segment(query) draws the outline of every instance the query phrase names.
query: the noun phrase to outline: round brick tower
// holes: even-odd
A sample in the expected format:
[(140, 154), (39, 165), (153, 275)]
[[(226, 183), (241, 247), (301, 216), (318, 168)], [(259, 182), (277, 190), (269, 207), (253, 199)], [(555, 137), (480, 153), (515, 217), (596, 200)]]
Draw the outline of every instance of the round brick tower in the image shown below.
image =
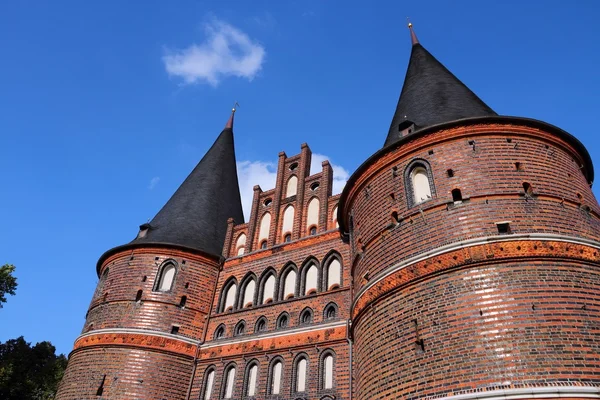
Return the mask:
[(594, 176), (590, 157), (580, 142), (563, 130), (538, 120), (499, 116), (421, 46), (411, 29), (413, 47), (404, 85), (384, 148), (367, 160), (350, 178), (339, 202), (340, 229), (351, 244), (353, 284), (352, 324), (356, 399), (436, 398), (455, 399), (600, 398), (600, 208), (590, 188)]
[(97, 265), (99, 283), (90, 305), (82, 333), (77, 339), (56, 399), (183, 399), (187, 396), (199, 345), (203, 340), (207, 321), (222, 260), (221, 254), (229, 217), (243, 223), (243, 217), (236, 171), (233, 137), (233, 113), (225, 128), (207, 153), (170, 199), (150, 223), (142, 225), (136, 238), (128, 244), (111, 249), (101, 256)]

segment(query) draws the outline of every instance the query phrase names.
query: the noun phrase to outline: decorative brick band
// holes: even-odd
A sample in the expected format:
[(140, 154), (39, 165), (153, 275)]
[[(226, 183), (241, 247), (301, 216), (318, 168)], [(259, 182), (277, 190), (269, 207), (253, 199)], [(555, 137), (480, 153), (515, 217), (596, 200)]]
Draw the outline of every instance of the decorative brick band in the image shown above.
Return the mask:
[(586, 239), (548, 234), (520, 234), (518, 235), (498, 236), (474, 239), (451, 244), (419, 255), (406, 260), (383, 271), (357, 293), (352, 308), (352, 318), (354, 323), (369, 304), (416, 280), (421, 279), (428, 275), (470, 264), (479, 264), (517, 258), (564, 258), (575, 259), (595, 263), (600, 263), (600, 243)]
[(87, 333), (77, 338), (75, 342), (73, 352), (83, 348), (95, 346), (123, 346), (141, 348), (152, 351), (168, 352), (190, 357), (194, 357), (197, 347), (198, 341), (183, 337), (157, 332), (142, 330), (117, 330), (107, 329)]
[(467, 393), (437, 398), (437, 400), (503, 400), (545, 398), (600, 398), (600, 388), (589, 386), (558, 386), (556, 387), (529, 387), (509, 389), (494, 390), (488, 391)]

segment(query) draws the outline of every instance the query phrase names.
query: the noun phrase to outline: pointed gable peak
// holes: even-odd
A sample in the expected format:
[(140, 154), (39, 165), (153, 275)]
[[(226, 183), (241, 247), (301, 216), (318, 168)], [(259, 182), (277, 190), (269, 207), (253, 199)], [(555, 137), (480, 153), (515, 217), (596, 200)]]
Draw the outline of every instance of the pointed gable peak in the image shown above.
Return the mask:
[(409, 63), (401, 93), (389, 130), (384, 147), (417, 130), (425, 127), (466, 118), (498, 115), (419, 43), (411, 23), (408, 24), (411, 35), (412, 48)]
[(142, 226), (139, 235), (131, 244), (159, 244), (174, 245), (198, 250), (218, 256), (221, 254), (226, 232), (228, 219), (232, 218), (238, 223), (244, 223), (236, 166), (233, 131), (233, 112), (228, 123), (211, 147), (170, 199), (149, 223)]

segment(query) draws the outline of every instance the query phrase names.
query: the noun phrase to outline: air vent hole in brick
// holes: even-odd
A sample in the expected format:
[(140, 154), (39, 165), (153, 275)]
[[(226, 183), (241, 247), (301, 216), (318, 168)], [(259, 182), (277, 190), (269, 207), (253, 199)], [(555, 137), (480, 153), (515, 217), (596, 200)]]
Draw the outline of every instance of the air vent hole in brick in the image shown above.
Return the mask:
[(179, 333), (179, 331), (180, 327), (175, 325), (172, 325), (171, 330), (171, 334), (174, 334), (175, 335)]
[(433, 155), (434, 154), (434, 150), (429, 150), (428, 153), (429, 155)]
[(454, 173), (453, 169), (448, 169), (447, 172), (447, 176), (450, 177), (454, 177)]
[(142, 290), (138, 290), (136, 296), (135, 300), (136, 302), (140, 302), (142, 298), (143, 291)]
[(527, 196), (531, 196), (533, 193), (533, 189), (531, 184), (527, 182), (523, 182), (523, 189), (525, 193)]
[(264, 201), (263, 203), (265, 207), (267, 207), (271, 205), (272, 204), (272, 200), (270, 198), (265, 200)]
[(399, 222), (398, 215), (399, 214), (395, 211), (391, 213), (391, 223), (396, 224), (400, 223)]
[(506, 139), (507, 143), (512, 143), (512, 139), (510, 138), (508, 138)]
[(454, 189), (450, 192), (452, 193), (452, 198), (455, 204), (458, 203), (462, 202), (462, 194), (460, 190), (461, 189)]
[(155, 260), (158, 261), (159, 259), (158, 255), (156, 258), (155, 256)]
[[(499, 234), (506, 234), (510, 233), (510, 222), (508, 221), (504, 221), (502, 222), (498, 222), (496, 223), (497, 229)], [(502, 247), (501, 250), (503, 250)]]
[(310, 188), (312, 191), (316, 191), (319, 187), (320, 186), (319, 182), (314, 182), (316, 183), (311, 184)]
[(147, 278), (147, 276), (143, 276), (142, 278), (142, 282), (146, 282)]
[(522, 165), (520, 162), (515, 162), (515, 170), (517, 171), (521, 171), (523, 170)]
[(186, 288), (184, 289), (188, 289), (190, 285), (190, 283), (188, 282), (186, 282), (184, 287)]
[(582, 198), (584, 197), (580, 194), (582, 193), (576, 193), (577, 198), (580, 200), (584, 199)]
[(391, 200), (395, 200), (395, 194), (394, 193), (390, 193), (390, 195), (389, 195)]
[(180, 300), (180, 302), (179, 307), (184, 308), (187, 302), (187, 296), (182, 296)]
[(295, 162), (293, 163), (289, 166), (289, 170), (292, 171), (296, 170), (298, 168), (298, 164), (299, 163)]

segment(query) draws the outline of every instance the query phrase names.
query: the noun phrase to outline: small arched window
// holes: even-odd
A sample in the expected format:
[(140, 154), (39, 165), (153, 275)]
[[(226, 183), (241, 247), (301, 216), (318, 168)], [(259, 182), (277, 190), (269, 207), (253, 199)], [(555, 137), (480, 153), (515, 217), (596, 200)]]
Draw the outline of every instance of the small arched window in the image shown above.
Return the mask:
[(278, 317), (277, 324), (277, 328), (279, 329), (283, 329), (288, 327), (289, 323), (289, 318), (288, 314), (284, 312)]
[(257, 378), (258, 372), (258, 363), (255, 361), (253, 361), (248, 364), (245, 380), (245, 395), (251, 397), (256, 395)]
[(284, 289), (282, 298), (285, 299), (293, 298), (296, 293), (296, 285), (297, 275), (296, 271), (291, 267), (284, 275)]
[(337, 305), (334, 304), (336, 303), (330, 303), (325, 307), (324, 314), (324, 318), (327, 320), (335, 319), (337, 315)]
[(222, 300), (222, 306), (221, 311), (232, 311), (234, 308), (237, 292), (237, 285), (233, 279), (229, 284), (225, 286), (225, 291)]
[(311, 264), (306, 272), (305, 276), (304, 295), (308, 295), (317, 293), (318, 277), (318, 270), (317, 265)]
[(292, 236), (292, 235), (288, 233), (288, 235), (287, 233), (284, 237), (284, 242), (291, 242)]
[(317, 229), (316, 228), (319, 223), (319, 215), (320, 203), (318, 198), (316, 196), (310, 200), (308, 204), (307, 214), (306, 227), (315, 227), (315, 234)]
[(334, 224), (335, 228), (339, 228), (338, 219), (337, 221), (338, 206), (336, 205), (333, 210), (332, 213), (332, 220)]
[(334, 384), (334, 357), (331, 351), (327, 351), (322, 358), (322, 366), (321, 377), (322, 389), (332, 389)]
[(273, 302), (275, 299), (275, 276), (271, 273), (266, 279), (264, 282), (263, 287), (263, 292), (261, 304), (265, 304)]
[(282, 230), (280, 231), (285, 235), (289, 234), (292, 232), (293, 228), (295, 212), (295, 210), (293, 206), (288, 206), (285, 210), (283, 216)]
[(327, 266), (327, 282), (326, 284), (327, 290), (332, 290), (340, 287), (341, 283), (341, 265), (339, 259), (333, 257)]
[(312, 236), (316, 235), (317, 233), (317, 227), (315, 226), (311, 226), (313, 227), (310, 227), (309, 231), (309, 235)]
[(222, 323), (215, 331), (214, 336), (213, 334), (213, 339), (215, 339), (215, 340), (224, 338), (225, 334), (225, 327)]
[(250, 278), (245, 285), (243, 291), (243, 298), (242, 302), (241, 307), (244, 308), (252, 307), (254, 303), (254, 298), (256, 287), (256, 283), (254, 279)]
[(226, 369), (224, 375), (223, 386), (222, 391), (224, 399), (229, 399), (233, 398), (233, 395), (235, 383), (235, 378), (236, 370), (235, 366), (231, 366)]
[(313, 313), (311, 309), (309, 308), (305, 308), (307, 309), (303, 310), (300, 316), (300, 324), (308, 324), (312, 323), (313, 319)]
[[(259, 234), (258, 239), (259, 243), (265, 240), (265, 244), (269, 236), (270, 227), (271, 221), (271, 214), (267, 211), (261, 218), (259, 226)], [(262, 249), (262, 245), (261, 243), (261, 247)]]
[(171, 290), (174, 280), (176, 273), (176, 266), (170, 261), (163, 264), (163, 266), (159, 269), (159, 273), (157, 281), (156, 289), (154, 290), (161, 292), (167, 292)]
[(426, 169), (422, 166), (417, 166), (412, 170), (411, 175), (411, 182), (413, 190), (413, 196), (414, 204), (418, 204), (426, 201), (432, 198), (431, 193), (429, 178)]
[(255, 333), (265, 332), (267, 329), (267, 321), (265, 317), (261, 317), (257, 322), (255, 328)]
[(288, 183), (287, 181), (286, 193), (285, 198), (293, 196), (297, 194), (298, 178), (294, 175), (289, 178)]
[(236, 249), (235, 254), (238, 255), (243, 255), (245, 250), (246, 239), (246, 235), (243, 233), (239, 235), (237, 240), (236, 243)]
[(280, 394), (281, 388), (283, 368), (282, 362), (278, 359), (271, 365), (269, 388), (269, 394), (274, 395)]
[(209, 400), (213, 399), (213, 391), (215, 376), (215, 371), (214, 367), (209, 367), (206, 371), (205, 373), (204, 384), (203, 400)]
[(245, 322), (243, 321), (239, 321), (234, 330), (234, 336), (240, 336), (244, 334), (245, 332)]
[(307, 366), (308, 364), (306, 356), (300, 356), (297, 360), (295, 366), (295, 392), (299, 392), (301, 393), (306, 391), (307, 371)]

